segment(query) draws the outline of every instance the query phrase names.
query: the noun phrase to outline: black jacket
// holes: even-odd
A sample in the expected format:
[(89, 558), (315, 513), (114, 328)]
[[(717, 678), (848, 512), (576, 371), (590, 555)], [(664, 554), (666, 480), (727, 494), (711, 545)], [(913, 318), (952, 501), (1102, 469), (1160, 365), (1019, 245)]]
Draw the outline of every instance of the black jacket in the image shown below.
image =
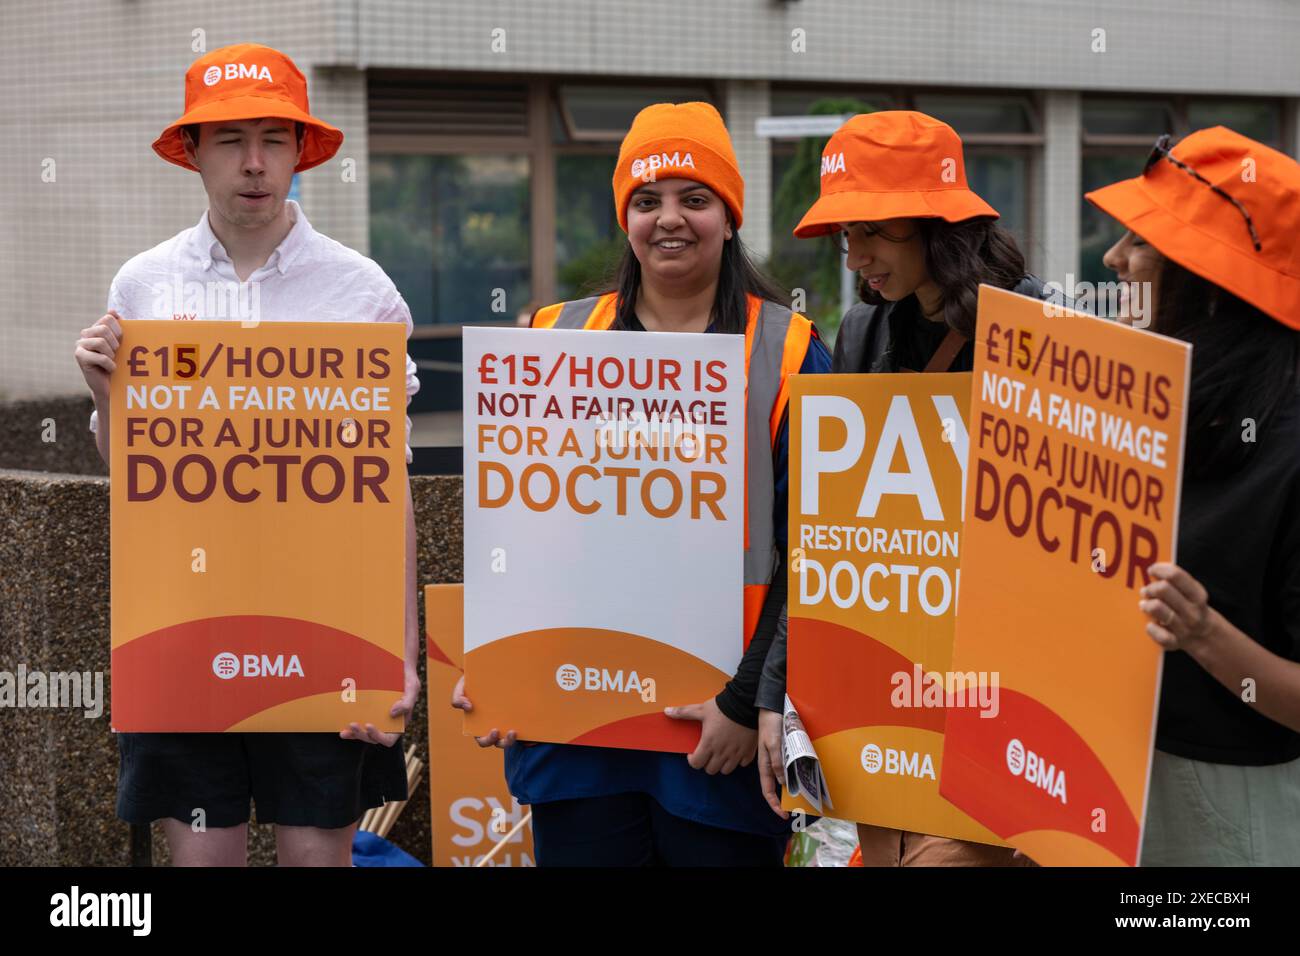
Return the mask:
[[(844, 315), (834, 348), (832, 373), (865, 373), (896, 372), (901, 370), (898, 343), (904, 334), (900, 323), (916, 321), (915, 314), (898, 308), (898, 303), (889, 302), (881, 306), (857, 303)], [(780, 712), (784, 709), (786, 675), (787, 613), (783, 606), (764, 665), (755, 701), (759, 708)], [(1010, 290), (1016, 293), (1048, 301), (1060, 306), (1072, 307), (1073, 303), (1060, 292), (1050, 289), (1036, 276), (1026, 275)], [(953, 361), (951, 371), (970, 371), (973, 366), (974, 343), (968, 341)]]
[[(835, 343), (832, 373), (865, 373), (896, 372), (901, 370), (895, 346), (902, 336), (899, 323), (915, 319), (898, 308), (899, 303), (890, 302), (880, 306), (857, 303), (845, 314)], [(1059, 292), (1049, 289), (1036, 276), (1026, 275), (1011, 290), (1015, 293), (1052, 302), (1061, 306), (1074, 305)], [(970, 341), (961, 351), (952, 364), (952, 371), (968, 371), (972, 368), (974, 345)]]

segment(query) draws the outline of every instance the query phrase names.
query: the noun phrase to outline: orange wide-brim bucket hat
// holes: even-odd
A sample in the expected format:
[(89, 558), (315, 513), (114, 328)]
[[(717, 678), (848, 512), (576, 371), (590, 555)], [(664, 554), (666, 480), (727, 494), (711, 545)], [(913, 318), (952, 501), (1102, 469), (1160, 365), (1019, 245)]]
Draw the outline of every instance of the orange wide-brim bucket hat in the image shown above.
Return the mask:
[(158, 155), (169, 162), (187, 169), (197, 169), (185, 156), (182, 128), (190, 124), (271, 118), (305, 123), (302, 156), (294, 171), (302, 171), (324, 163), (336, 154), (344, 139), (340, 130), (312, 116), (309, 110), (306, 78), (287, 55), (260, 44), (238, 44), (217, 49), (197, 59), (185, 73), (185, 113), (168, 126), (152, 146)]
[(961, 140), (950, 125), (918, 111), (884, 111), (851, 117), (832, 135), (822, 154), (819, 197), (793, 231), (797, 238), (809, 238), (838, 231), (841, 223), (880, 221), (901, 218), (938, 218), (953, 223), (979, 217), (998, 218), (998, 212), (968, 187)]
[(1085, 194), (1085, 198), (1157, 249), (1162, 255), (1252, 305), (1287, 326), (1300, 329), (1300, 171), (1300, 164), (1290, 157), (1222, 126), (1191, 133), (1171, 149), (1162, 136), (1141, 175)]

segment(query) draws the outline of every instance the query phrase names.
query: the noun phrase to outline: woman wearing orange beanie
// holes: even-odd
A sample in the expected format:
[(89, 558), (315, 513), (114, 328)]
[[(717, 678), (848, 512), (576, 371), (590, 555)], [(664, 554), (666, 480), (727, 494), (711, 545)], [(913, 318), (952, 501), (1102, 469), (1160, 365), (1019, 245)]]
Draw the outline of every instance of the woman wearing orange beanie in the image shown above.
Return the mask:
[[(651, 105), (637, 116), (623, 143), (613, 181), (618, 218), (629, 239), (614, 288), (603, 295), (549, 306), (534, 314), (532, 327), (743, 334), (747, 337), (747, 500), (773, 500), (772, 514), (747, 511), (745, 602), (746, 651), (734, 677), (712, 700), (670, 709), (669, 717), (702, 723), (700, 745), (688, 755), (554, 744), (518, 745), (513, 731), (479, 738), (481, 746), (506, 746), (506, 773), (512, 795), (532, 807), (534, 842), (538, 865), (782, 865), (789, 828), (766, 809), (755, 768), (757, 711), (754, 702), (759, 674), (785, 603), (786, 508), (788, 436), (785, 381), (789, 373), (829, 371), (831, 359), (808, 319), (791, 312), (783, 296), (750, 263), (736, 233), (743, 218), (743, 183), (723, 120), (708, 103)], [(472, 708), (458, 685), (452, 706)], [(771, 442), (770, 455), (754, 447)]]
[(1130, 230), (1104, 257), (1123, 283), (1148, 282), (1152, 330), (1193, 344), (1176, 564), (1152, 564), (1140, 606), (1149, 617), (1147, 635), (1168, 652), (1165, 657), (1141, 861), (1143, 865), (1300, 865), (1300, 241), (1300, 163), (1222, 126), (1192, 133), (1171, 150), (1168, 136), (1158, 141), (1141, 175), (1087, 194), (1086, 198)]
[[(986, 283), (1038, 298), (1050, 297), (1042, 281), (1026, 273), (1024, 260), (1013, 238), (995, 223), (999, 213), (967, 186), (960, 138), (948, 124), (916, 111), (886, 111), (852, 117), (831, 137), (823, 152), (820, 196), (795, 229), (797, 238), (830, 235), (847, 255), (847, 266), (860, 274), (860, 302), (845, 313), (836, 342), (833, 369), (838, 373), (971, 370), (978, 284)], [(859, 823), (861, 857), (864, 866), (963, 865), (1000, 866), (1027, 864), (1028, 860), (1009, 849)], [(785, 632), (777, 633), (760, 685), (760, 775), (771, 806), (778, 814), (777, 788), (785, 678)]]

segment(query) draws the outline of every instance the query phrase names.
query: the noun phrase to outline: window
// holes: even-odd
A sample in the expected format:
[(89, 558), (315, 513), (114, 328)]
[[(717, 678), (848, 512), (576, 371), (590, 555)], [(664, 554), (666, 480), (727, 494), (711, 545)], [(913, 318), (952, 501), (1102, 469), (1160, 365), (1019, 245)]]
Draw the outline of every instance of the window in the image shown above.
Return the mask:
[(1281, 149), (1281, 117), (1278, 105), (1268, 102), (1261, 102), (1203, 99), (1198, 99), (1187, 102), (1187, 126), (1189, 131), (1221, 125), (1277, 149)]
[(561, 84), (557, 90), (558, 117), (561, 122), (558, 141), (589, 141), (613, 143), (616, 150), (637, 114), (648, 105), (665, 102), (679, 103), (697, 101), (710, 102), (712, 98), (707, 87), (671, 85), (650, 86), (595, 85)]
[(943, 121), (953, 127), (966, 142), (973, 142), (984, 135), (1002, 139), (1018, 135), (1031, 136), (1036, 133), (1033, 107), (1028, 98), (1021, 96), (967, 96), (919, 93), (913, 97), (913, 108)]
[(1111, 141), (1153, 137), (1163, 132), (1173, 132), (1174, 124), (1173, 112), (1170, 104), (1158, 101), (1102, 100), (1084, 99), (1082, 106), (1082, 119), (1085, 141), (1100, 144)]
[[(1084, 98), (1081, 109), (1083, 144), (1081, 163), (1081, 194), (1111, 183), (1138, 175), (1156, 139), (1164, 133), (1173, 133), (1177, 125), (1173, 103), (1164, 101), (1097, 98)], [(1081, 197), (1079, 262), (1081, 271), (1078, 280), (1095, 284), (1114, 281), (1114, 274), (1102, 264), (1106, 251), (1125, 233), (1122, 226)]]
[(408, 350), (419, 366), (422, 386), (411, 406), (415, 412), (461, 408), (460, 330), (464, 324), (513, 324), (545, 304), (595, 291), (612, 272), (627, 243), (614, 213), (611, 184), (619, 146), (636, 113), (653, 102), (713, 101), (710, 88), (703, 84), (588, 84), (547, 81), (504, 83), (494, 77), (452, 77), (422, 71), (378, 70), (368, 73), (370, 223), (371, 255), (390, 275), (410, 306), (416, 327)]
[[(1001, 213), (1000, 225), (1010, 231), (1025, 251), (1029, 248), (1029, 171), (1032, 148), (1043, 141), (1034, 103), (1028, 96), (995, 94), (980, 96), (928, 92), (813, 89), (800, 87), (772, 88), (770, 113), (775, 116), (855, 114), (886, 109), (914, 109), (947, 122), (962, 136), (967, 179), (971, 188)], [(828, 241), (793, 239), (792, 230), (819, 194), (819, 162), (826, 139), (774, 139), (772, 147), (772, 254), (767, 268), (786, 288), (801, 287), (806, 292), (805, 312), (831, 340), (843, 315), (843, 268), (841, 259)]]
[(620, 143), (637, 114), (648, 105), (663, 102), (712, 102), (711, 90), (701, 85), (602, 85), (562, 84), (556, 87), (552, 123), (555, 175), (555, 301), (593, 294), (609, 286), (627, 244), (618, 222), (611, 188)]
[[(1103, 265), (1102, 259), (1107, 251), (1126, 231), (1120, 224), (1086, 200), (1081, 200), (1079, 257), (1080, 267), (1079, 281), (1094, 283), (1114, 282), (1115, 274)], [(1097, 151), (1085, 150), (1082, 159), (1081, 180), (1082, 194), (1112, 183), (1139, 175), (1151, 149), (1149, 142), (1145, 148), (1111, 147)], [(1158, 134), (1151, 136), (1153, 142)], [(1104, 303), (1099, 299), (1098, 307)]]
[(471, 323), (503, 319), (502, 306), (528, 302), (530, 289), (529, 249), (528, 158), (520, 155), (489, 154), (470, 157), (449, 155), (376, 155), (371, 159), (371, 254), (385, 269), (406, 298), (417, 326)]
[[(803, 291), (803, 311), (817, 326), (819, 330), (832, 344), (842, 318), (842, 289), (845, 277), (841, 257), (828, 239), (795, 239), (793, 229), (818, 197), (820, 158), (828, 137), (777, 138), (771, 141), (771, 253), (765, 268), (784, 289)], [(773, 87), (770, 96), (770, 112), (772, 116), (851, 115), (895, 108), (891, 96), (882, 92)]]
[(557, 302), (592, 294), (603, 289), (606, 280), (614, 271), (626, 245), (625, 236), (618, 224), (612, 193), (612, 182), (617, 156), (617, 151), (591, 154), (562, 154), (556, 158), (556, 222)]
[[(1084, 193), (1140, 174), (1158, 136), (1168, 133), (1180, 139), (1191, 131), (1220, 124), (1279, 149), (1281, 136), (1281, 110), (1278, 102), (1216, 98), (1193, 98), (1143, 99), (1088, 97), (1082, 103), (1082, 145), (1081, 184)], [(1116, 276), (1101, 262), (1106, 252), (1124, 233), (1124, 227), (1081, 197), (1080, 236), (1080, 280), (1091, 283), (1112, 282)]]

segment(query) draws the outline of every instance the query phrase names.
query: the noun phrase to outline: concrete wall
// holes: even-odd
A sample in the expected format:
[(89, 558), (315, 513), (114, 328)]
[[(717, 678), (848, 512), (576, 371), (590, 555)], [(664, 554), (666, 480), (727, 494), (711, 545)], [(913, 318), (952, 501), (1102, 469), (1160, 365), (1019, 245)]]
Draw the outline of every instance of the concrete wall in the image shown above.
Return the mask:
[[(20, 662), (28, 670), (102, 673), (104, 693), (110, 697), (110, 637), (109, 484), (107, 478), (0, 469), (0, 671), (16, 672)], [(109, 722), (111, 698), (98, 719), (86, 718), (79, 710), (4, 709), (0, 748), (0, 867), (38, 865), (126, 865), (130, 862), (129, 827), (114, 816), (119, 753)], [(462, 580), (462, 503), (460, 478), (414, 477), (412, 483), (419, 540), (419, 585)], [(431, 861), (430, 805), (427, 774), (390, 834), (390, 840), (427, 864)], [(406, 736), (397, 746), (413, 745), (428, 767), (427, 706), (446, 707), (422, 694)], [(268, 865), (274, 858), (273, 827), (251, 826), (250, 862)], [(154, 862), (160, 865), (168, 860), (160, 827), (154, 825)], [(419, 674), (425, 680), (422, 649)]]
[[(1296, 46), (1300, 30), (1300, 6), (1287, 0), (1090, 0), (794, 0), (712, 0), (708, 2), (612, 3), (607, 0), (501, 0), (491, 3), (429, 3), (422, 0), (358, 0), (358, 59), (362, 65), (605, 75), (708, 76), (725, 78), (1058, 89), (1263, 94), (1300, 93)], [(1106, 52), (1093, 52), (1093, 30), (1106, 30)], [(505, 29), (506, 51), (492, 51), (493, 29)], [(793, 50), (794, 30), (804, 30), (805, 53)]]
[[(0, 8), (0, 299), (0, 398), (74, 393), (85, 389), (72, 354), (79, 331), (103, 314), (110, 280), (126, 259), (196, 223), (207, 206), (199, 175), (161, 161), (149, 145), (183, 110), (184, 72), (197, 55), (195, 29), (208, 49), (250, 40), (275, 46), (292, 56), (307, 76), (314, 107), (344, 129), (348, 138), (336, 159), (302, 175), (303, 201), (314, 226), (365, 250), (365, 169), (355, 185), (341, 182), (341, 162), (356, 149), (365, 157), (364, 84), (357, 70), (316, 72), (315, 63), (339, 60), (334, 33), (338, 5), (328, 0), (208, 3), (114, 0), (54, 0), (38, 3), (5, 3)], [(53, 183), (42, 177), (53, 160)]]
[[(196, 56), (198, 30), (205, 50), (244, 40), (268, 43), (289, 53), (308, 77), (314, 111), (344, 129), (347, 138), (337, 158), (301, 176), (303, 204), (315, 227), (364, 252), (368, 249), (365, 69), (383, 67), (545, 74), (712, 78), (721, 80), (750, 201), (745, 238), (761, 256), (768, 243), (766, 146), (752, 135), (752, 120), (763, 111), (770, 81), (1062, 90), (1062, 99), (1047, 98), (1047, 141), (1040, 170), (1035, 267), (1058, 280), (1076, 267), (1077, 257), (1077, 185), (1077, 108), (1067, 105), (1080, 90), (1300, 96), (1300, 4), (1284, 0), (1148, 0), (1140, 5), (1118, 0), (908, 0), (719, 0), (658, 3), (599, 0), (298, 0), (177, 3), (160, 0), (46, 0), (0, 5), (0, 377), (0, 398), (78, 393), (85, 387), (71, 355), (78, 331), (102, 315), (110, 279), (127, 258), (197, 222), (206, 204), (198, 175), (159, 161), (149, 144), (182, 111), (184, 71)], [(1287, 103), (1292, 136), (1300, 135), (1300, 106)], [(1095, 29), (1105, 29), (1106, 52), (1093, 52)], [(493, 30), (504, 30), (504, 51), (493, 52)], [(347, 160), (355, 161), (353, 182), (343, 178)]]

